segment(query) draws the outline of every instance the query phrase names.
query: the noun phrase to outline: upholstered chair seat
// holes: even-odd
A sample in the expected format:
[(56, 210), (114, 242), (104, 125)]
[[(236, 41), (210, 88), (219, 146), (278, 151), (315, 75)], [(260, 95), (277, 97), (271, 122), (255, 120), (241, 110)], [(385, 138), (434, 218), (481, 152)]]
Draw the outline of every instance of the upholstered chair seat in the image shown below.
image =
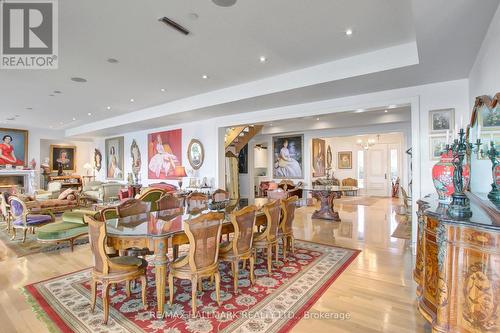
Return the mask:
[(12, 222), (13, 232), (12, 241), (16, 236), (16, 229), (22, 229), (24, 233), (22, 241), (24, 242), (26, 238), (26, 234), (28, 229), (32, 229), (39, 226), (54, 222), (55, 219), (53, 215), (45, 214), (35, 214), (29, 211), (24, 201), (14, 195), (9, 198), (10, 210), (12, 217)]
[[(26, 218), (26, 225), (32, 226), (35, 225), (47, 223), (52, 221), (52, 216), (48, 215), (28, 215)], [(13, 221), (13, 225), (20, 226), (24, 224), (24, 221), (20, 218)]]

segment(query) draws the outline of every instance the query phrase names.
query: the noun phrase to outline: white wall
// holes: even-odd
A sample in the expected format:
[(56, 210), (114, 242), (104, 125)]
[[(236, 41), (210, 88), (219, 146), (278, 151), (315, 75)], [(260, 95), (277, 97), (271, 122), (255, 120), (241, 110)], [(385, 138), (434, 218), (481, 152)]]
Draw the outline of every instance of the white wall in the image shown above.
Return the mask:
[[(126, 181), (128, 173), (132, 172), (131, 168), (132, 160), (130, 152), (131, 142), (135, 139), (140, 149), (142, 164), (140, 176), (141, 183), (146, 186), (151, 183), (155, 183), (161, 181), (177, 185), (177, 180), (168, 180), (148, 179), (148, 142), (147, 138), (148, 134), (165, 130), (182, 129), (182, 165), (184, 165), (189, 176), (214, 178), (217, 174), (216, 170), (217, 164), (216, 154), (217, 136), (217, 128), (213, 120), (206, 120), (204, 121), (186, 123), (181, 125), (158, 127), (149, 130), (125, 133), (112, 137), (124, 136), (124, 181)], [(205, 153), (205, 159), (203, 165), (199, 170), (193, 171), (187, 159), (187, 149), (191, 139), (199, 139), (203, 145)], [(96, 173), (96, 179), (105, 181), (106, 171), (105, 146), (105, 138), (99, 138), (94, 141), (95, 147), (99, 149), (103, 156), (103, 166), (99, 173)], [(186, 178), (183, 187), (187, 184)]]
[[(491, 23), (488, 31), (469, 76), (469, 93), (470, 109), (471, 111), (475, 100), (476, 96), (487, 95), (492, 96), (500, 91), (500, 62), (499, 58), (500, 52), (500, 7), (499, 7)], [(489, 160), (479, 160), (473, 159), (471, 169), (471, 187), (473, 191), (481, 192), (485, 193), (491, 191), (490, 184), (492, 183), (491, 164)]]

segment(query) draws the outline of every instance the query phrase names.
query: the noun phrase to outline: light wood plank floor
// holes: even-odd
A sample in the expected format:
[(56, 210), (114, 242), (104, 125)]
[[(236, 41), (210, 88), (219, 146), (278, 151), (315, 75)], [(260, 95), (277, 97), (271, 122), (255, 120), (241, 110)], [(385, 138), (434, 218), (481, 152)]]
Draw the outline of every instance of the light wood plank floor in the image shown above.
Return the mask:
[[(415, 285), (411, 276), (414, 259), (405, 241), (389, 237), (397, 225), (393, 211), (398, 201), (386, 198), (380, 198), (370, 206), (352, 205), (347, 199), (336, 205), (343, 222), (336, 223), (320, 220), (310, 220), (314, 207), (302, 207), (296, 211), (295, 236), (300, 239), (363, 250), (358, 257), (312, 307), (311, 313), (345, 313), (351, 317), (346, 320), (322, 319), (302, 319), (291, 332), (429, 332), (429, 328), (416, 309), (415, 298)], [(91, 266), (91, 255), (88, 245), (76, 247), (73, 253), (66, 249), (60, 252), (36, 254), (21, 258), (17, 258), (0, 242), (0, 332), (47, 332), (46, 326), (38, 320), (19, 289), (25, 285)]]

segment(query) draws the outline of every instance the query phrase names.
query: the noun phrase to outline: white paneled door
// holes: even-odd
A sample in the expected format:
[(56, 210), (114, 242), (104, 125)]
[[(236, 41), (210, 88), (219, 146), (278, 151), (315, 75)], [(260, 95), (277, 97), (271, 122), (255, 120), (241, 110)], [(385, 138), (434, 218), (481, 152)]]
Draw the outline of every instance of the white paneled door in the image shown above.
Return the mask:
[(366, 171), (366, 194), (376, 196), (389, 196), (390, 182), (390, 178), (388, 166), (388, 149), (387, 144), (377, 144), (367, 149), (366, 154), (367, 158), (365, 163)]

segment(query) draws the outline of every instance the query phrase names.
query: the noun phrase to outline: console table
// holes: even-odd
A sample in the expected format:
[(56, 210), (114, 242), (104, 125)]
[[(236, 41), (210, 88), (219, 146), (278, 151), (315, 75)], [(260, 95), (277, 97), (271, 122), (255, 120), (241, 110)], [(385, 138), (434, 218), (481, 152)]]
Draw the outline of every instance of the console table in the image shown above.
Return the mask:
[(419, 311), (432, 326), (433, 332), (500, 332), (500, 230), (499, 213), (493, 214), (476, 202), (471, 201), (472, 217), (466, 220), (459, 220), (449, 217), (447, 205), (438, 203), (437, 196), (428, 196), (418, 201), (418, 225), (416, 262), (414, 272), (414, 279), (417, 284), (417, 303)]

